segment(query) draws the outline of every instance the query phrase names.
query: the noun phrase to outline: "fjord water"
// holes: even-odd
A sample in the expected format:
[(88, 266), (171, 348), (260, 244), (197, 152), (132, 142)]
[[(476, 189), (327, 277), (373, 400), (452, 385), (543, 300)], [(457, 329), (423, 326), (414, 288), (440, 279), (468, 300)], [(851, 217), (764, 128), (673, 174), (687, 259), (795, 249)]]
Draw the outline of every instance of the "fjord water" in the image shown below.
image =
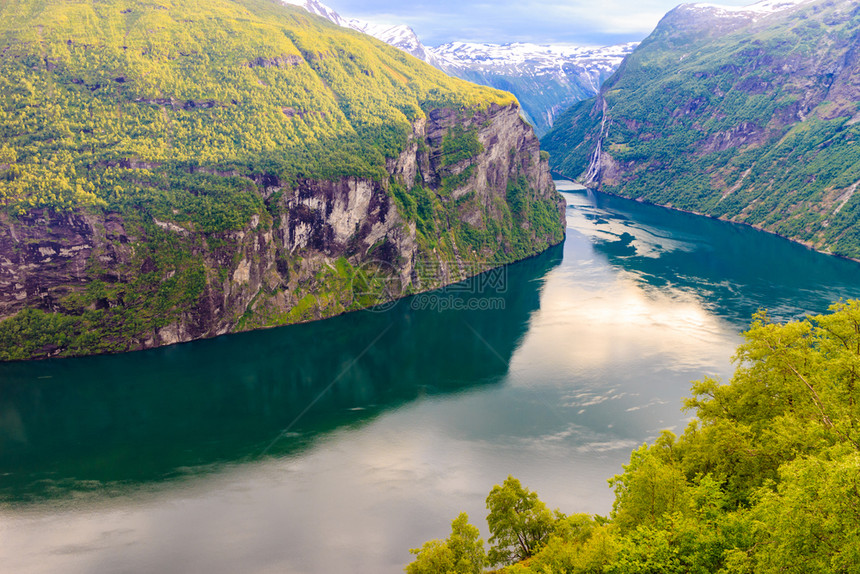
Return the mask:
[(568, 202), (566, 243), (537, 257), (432, 294), (403, 299), (392, 308), (350, 314), (322, 322), (231, 336), (127, 355), (0, 365), (0, 564), (9, 572), (283, 572), (288, 573), (399, 572), (410, 557), (407, 549), (448, 533), (450, 520), (465, 509), (485, 533), (483, 501), (491, 487), (512, 473), (562, 511), (608, 514), (613, 496), (604, 479), (620, 471), (631, 449), (668, 428), (680, 433), (690, 415), (679, 408), (692, 380), (707, 376), (729, 377), (731, 356), (752, 313), (763, 307), (782, 320), (825, 311), (832, 300), (860, 296), (860, 264), (829, 257), (751, 229), (580, 190), (557, 181)]

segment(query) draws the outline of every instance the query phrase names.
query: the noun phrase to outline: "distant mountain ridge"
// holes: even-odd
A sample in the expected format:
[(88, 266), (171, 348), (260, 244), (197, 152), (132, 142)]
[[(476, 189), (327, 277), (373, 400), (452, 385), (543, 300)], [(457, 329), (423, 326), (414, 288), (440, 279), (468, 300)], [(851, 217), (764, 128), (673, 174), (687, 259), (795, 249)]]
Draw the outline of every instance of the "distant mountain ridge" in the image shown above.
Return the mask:
[(795, 8), (800, 5), (814, 1), (815, 0), (764, 0), (747, 6), (726, 6), (722, 5), (705, 3), (683, 4), (678, 7), (683, 10), (704, 10), (712, 12), (715, 16), (728, 17), (753, 18), (772, 14)]
[(519, 100), (524, 114), (534, 127), (537, 134), (541, 135), (553, 126), (556, 116), (576, 102), (595, 96), (603, 82), (618, 68), (624, 57), (639, 44), (634, 42), (605, 47), (585, 47), (566, 44), (542, 45), (527, 43), (502, 44), (454, 42), (435, 47), (424, 46), (412, 28), (406, 25), (381, 25), (344, 17), (318, 0), (282, 0), (287, 3), (297, 5), (338, 25), (371, 35), (416, 57), (453, 76), (484, 85), (512, 92)]
[(473, 82), (510, 91), (517, 96), (527, 117), (540, 135), (552, 127), (557, 115), (575, 103), (595, 96), (603, 83), (619, 66), (623, 60), (639, 43), (633, 42), (600, 48), (569, 45), (539, 45), (527, 43), (497, 44), (483, 44), (456, 42), (429, 49), (442, 63), (439, 67), (450, 74)]
[(860, 259), (860, 194), (855, 193), (860, 183), (860, 48), (860, 4), (852, 0), (767, 0), (740, 9), (688, 3), (670, 11), (606, 83), (596, 99), (573, 106), (542, 140), (554, 170), (605, 191), (755, 226), (804, 243), (819, 250)]

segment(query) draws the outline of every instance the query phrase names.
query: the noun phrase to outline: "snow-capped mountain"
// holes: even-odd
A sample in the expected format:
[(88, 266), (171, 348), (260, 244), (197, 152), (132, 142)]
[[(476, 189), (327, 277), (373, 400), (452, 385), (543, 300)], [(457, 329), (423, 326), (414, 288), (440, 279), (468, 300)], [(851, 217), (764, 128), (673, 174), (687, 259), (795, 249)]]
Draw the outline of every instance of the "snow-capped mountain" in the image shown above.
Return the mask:
[[(715, 34), (724, 34), (734, 30), (740, 30), (749, 25), (758, 27), (767, 26), (770, 22), (803, 10), (812, 3), (827, 7), (830, 3), (823, 0), (763, 0), (744, 6), (726, 6), (709, 3), (695, 3), (681, 4), (666, 14), (658, 25), (658, 30), (667, 30), (672, 29), (683, 31), (691, 40), (702, 35), (709, 37)], [(854, 6), (856, 1), (852, 0), (836, 10), (845, 10), (845, 6)]]
[(715, 12), (720, 16), (729, 17), (753, 17), (772, 14), (791, 9), (816, 0), (762, 0), (748, 6), (725, 6), (716, 4), (702, 3), (696, 3), (685, 6), (694, 9), (703, 9)]
[(468, 72), (506, 76), (544, 76), (560, 79), (574, 75), (585, 89), (596, 94), (603, 80), (617, 69), (624, 57), (635, 49), (639, 42), (634, 42), (599, 48), (570, 45), (538, 45), (529, 43), (485, 44), (454, 42), (430, 49), (443, 63), (444, 69), (455, 76)]
[[(410, 26), (404, 25), (382, 25), (343, 17), (329, 7), (316, 0), (282, 0), (286, 3), (303, 7), (309, 12), (323, 17), (340, 26), (350, 28), (370, 35), (417, 57), (453, 76), (512, 92), (519, 100), (524, 114), (540, 136), (551, 127), (557, 114), (576, 102), (596, 95), (602, 82), (615, 71), (625, 56), (633, 50), (639, 43), (630, 43), (600, 48), (565, 45), (540, 45), (524, 43), (502, 44), (484, 44), (456, 42), (433, 48), (425, 47)], [(779, 0), (764, 0), (771, 3)]]
[(412, 28), (406, 25), (389, 25), (372, 23), (352, 18), (345, 18), (329, 7), (316, 0), (281, 0), (285, 3), (302, 7), (309, 12), (325, 18), (339, 26), (349, 28), (367, 34), (404, 51), (439, 68), (434, 57), (422, 43)]
[(406, 25), (383, 25), (364, 22), (353, 18), (350, 22), (349, 27), (372, 36), (388, 44), (398, 48), (440, 69), (440, 63), (430, 49), (423, 45), (412, 28)]
[(346, 27), (351, 27), (348, 20), (342, 17), (335, 11), (326, 5), (316, 0), (281, 0), (286, 4), (298, 6), (313, 14), (320, 16), (329, 20), (339, 26)]
[(637, 42), (599, 48), (564, 45), (540, 45), (525, 43), (499, 44), (483, 44), (456, 42), (429, 49), (439, 60), (437, 66), (452, 75), (475, 82), (510, 91), (517, 96), (525, 114), (539, 135), (551, 128), (557, 115), (572, 104), (595, 95), (604, 81), (618, 68), (625, 56), (637, 46)]

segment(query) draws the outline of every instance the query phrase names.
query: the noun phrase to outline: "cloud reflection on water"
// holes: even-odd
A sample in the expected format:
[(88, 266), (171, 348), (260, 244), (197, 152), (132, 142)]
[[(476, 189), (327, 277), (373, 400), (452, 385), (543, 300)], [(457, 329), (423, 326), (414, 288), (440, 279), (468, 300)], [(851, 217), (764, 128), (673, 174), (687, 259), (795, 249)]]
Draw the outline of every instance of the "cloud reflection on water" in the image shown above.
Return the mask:
[[(87, 400), (111, 427), (93, 420), (62, 436), (26, 469), (63, 457), (69, 478), (119, 459), (126, 452), (112, 445), (79, 446), (106, 429), (123, 430), (120, 447), (138, 439), (155, 466), (122, 475), (129, 484), (94, 481), (93, 492), (78, 492), (41, 506), (0, 510), (0, 564), (14, 572), (185, 571), (268, 573), (399, 572), (410, 557), (407, 549), (448, 533), (450, 521), (462, 509), (481, 524), (487, 491), (513, 473), (550, 505), (568, 512), (608, 512), (613, 498), (605, 482), (629, 458), (629, 451), (665, 428), (681, 431), (690, 416), (678, 410), (692, 380), (708, 374), (727, 375), (739, 332), (755, 309), (764, 305), (788, 316), (822, 310), (834, 295), (856, 293), (860, 280), (856, 267), (726, 224), (577, 192), (571, 194), (563, 264), (539, 258), (509, 269), (535, 269), (520, 274), (506, 314), (468, 316), (404, 312), (390, 346), (378, 349), (315, 413), (319, 420), (284, 439), (296, 439), (268, 457), (250, 456), (292, 420), (296, 404), (319, 392), (310, 383), (349, 361), (349, 332), (377, 334), (367, 323), (391, 321), (396, 316), (352, 317), (281, 333), (306, 333), (290, 345), (262, 333), (134, 357), (132, 363), (174, 360), (177, 382), (164, 389), (148, 380), (128, 381), (126, 362), (116, 359), (52, 365), (52, 374), (98, 366), (126, 384), (109, 388), (131, 394), (111, 396), (94, 387)], [(1, 415), (9, 443), (52, 439), (39, 428), (73, 428), (77, 421), (59, 417), (75, 394), (59, 395), (51, 412), (44, 398), (63, 383), (55, 381), (36, 393), (22, 383), (20, 417)], [(153, 414), (195, 409), (200, 413), (185, 426)], [(213, 363), (229, 357), (218, 380), (202, 375), (200, 356)], [(262, 364), (258, 354), (267, 347), (274, 360)], [(232, 384), (231, 373), (248, 378), (243, 385)], [(202, 460), (210, 470), (197, 472), (193, 462)], [(294, 383), (283, 383), (298, 363)], [(249, 343), (244, 351), (234, 349), (238, 340)], [(164, 404), (168, 389), (175, 399)], [(456, 364), (458, 355), (473, 359)]]

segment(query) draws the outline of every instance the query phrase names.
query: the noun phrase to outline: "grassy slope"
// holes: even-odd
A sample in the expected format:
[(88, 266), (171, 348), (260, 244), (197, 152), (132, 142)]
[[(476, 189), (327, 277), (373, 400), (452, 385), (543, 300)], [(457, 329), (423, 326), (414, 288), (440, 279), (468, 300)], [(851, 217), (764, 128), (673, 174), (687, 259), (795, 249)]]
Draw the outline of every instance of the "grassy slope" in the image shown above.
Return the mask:
[[(331, 178), (348, 175), (384, 178), (384, 159), (402, 150), (412, 121), (434, 106), (483, 107), (492, 102), (510, 104), (513, 96), (449, 78), (401, 52), (359, 34), (333, 26), (296, 8), (262, 0), (161, 1), (141, 2), (121, 0), (95, 1), (9, 0), (0, 5), (0, 129), (2, 133), (0, 195), (7, 206), (18, 213), (40, 206), (63, 209), (84, 205), (121, 206), (150, 194), (151, 187), (171, 188), (169, 178), (194, 166), (211, 166), (241, 174), (271, 173), (288, 180), (296, 177)], [(129, 165), (151, 169), (128, 172)]]
[[(860, 163), (856, 65), (858, 56), (853, 46), (860, 24), (857, 7), (848, 2), (815, 3), (798, 15), (769, 17), (735, 29), (720, 28), (679, 12), (669, 15), (603, 87), (607, 110), (602, 150), (611, 157), (612, 168), (602, 174), (602, 187), (605, 191), (752, 224), (844, 256), (860, 257), (860, 237), (856, 225), (860, 212), (860, 194), (852, 194), (860, 177)], [(553, 154), (552, 168), (574, 178), (586, 170), (600, 132), (602, 101), (591, 101), (575, 106), (557, 122), (557, 128), (543, 139), (544, 147)]]

